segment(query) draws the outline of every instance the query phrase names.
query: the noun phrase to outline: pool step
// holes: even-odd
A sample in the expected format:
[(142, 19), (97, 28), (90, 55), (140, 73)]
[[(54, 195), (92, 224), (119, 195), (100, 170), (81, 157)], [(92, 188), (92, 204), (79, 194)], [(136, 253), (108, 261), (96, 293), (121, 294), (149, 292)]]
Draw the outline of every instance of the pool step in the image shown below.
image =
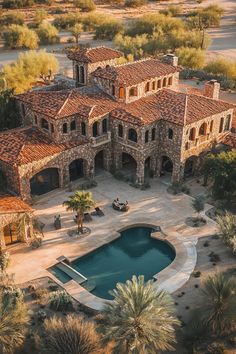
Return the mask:
[(85, 277), (80, 273), (74, 269), (69, 265), (61, 261), (55, 266), (65, 273), (74, 280), (80, 284), (85, 283), (83, 282), (87, 281), (87, 278)]

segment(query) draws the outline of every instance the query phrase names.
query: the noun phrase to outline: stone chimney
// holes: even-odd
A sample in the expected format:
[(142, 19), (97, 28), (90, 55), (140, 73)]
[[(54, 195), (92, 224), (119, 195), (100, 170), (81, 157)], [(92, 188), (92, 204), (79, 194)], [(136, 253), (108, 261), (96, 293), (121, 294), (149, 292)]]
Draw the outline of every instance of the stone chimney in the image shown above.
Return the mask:
[(217, 100), (219, 99), (220, 88), (220, 84), (216, 81), (218, 80), (211, 80), (205, 83), (203, 92), (204, 96)]
[(168, 54), (164, 56), (163, 55), (162, 61), (167, 64), (169, 64), (173, 66), (178, 66), (178, 57), (173, 54)]

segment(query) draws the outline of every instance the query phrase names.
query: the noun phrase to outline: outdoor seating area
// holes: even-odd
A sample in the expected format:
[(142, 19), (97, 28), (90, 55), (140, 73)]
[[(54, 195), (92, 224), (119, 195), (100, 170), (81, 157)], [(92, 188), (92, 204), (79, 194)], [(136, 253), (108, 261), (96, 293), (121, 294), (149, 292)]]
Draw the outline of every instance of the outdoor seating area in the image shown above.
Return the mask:
[(119, 201), (119, 198), (117, 198), (113, 201), (112, 205), (113, 209), (119, 211), (123, 212), (127, 212), (129, 209), (128, 201), (127, 201), (124, 203)]

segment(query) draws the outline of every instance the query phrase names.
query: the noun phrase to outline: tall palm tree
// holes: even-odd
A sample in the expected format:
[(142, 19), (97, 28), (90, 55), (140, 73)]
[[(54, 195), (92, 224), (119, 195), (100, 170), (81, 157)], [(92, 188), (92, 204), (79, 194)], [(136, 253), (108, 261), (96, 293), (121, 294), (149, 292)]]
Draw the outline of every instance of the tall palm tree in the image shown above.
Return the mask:
[(63, 205), (67, 207), (65, 208), (69, 211), (74, 211), (78, 214), (77, 215), (78, 232), (83, 232), (83, 227), (84, 213), (90, 209), (95, 204), (91, 192), (81, 191), (76, 191), (74, 195), (70, 196), (68, 200), (63, 202)]
[(25, 306), (22, 300), (15, 301), (13, 297), (4, 295), (4, 290), (1, 290), (0, 293), (0, 353), (3, 354), (9, 353), (13, 353), (16, 348), (20, 346), (23, 342), (25, 337), (25, 331), (28, 320), (27, 311)]
[(235, 279), (227, 277), (222, 273), (218, 273), (213, 276), (208, 277), (204, 284), (203, 293), (203, 300), (200, 309), (202, 316), (202, 320), (206, 327), (214, 334), (219, 335), (223, 335), (231, 332), (231, 330), (236, 328), (236, 283)]
[(101, 351), (100, 343), (100, 339), (93, 322), (89, 322), (84, 320), (83, 316), (73, 316), (69, 315), (66, 319), (62, 319), (54, 317), (46, 320), (44, 324), (45, 332), (45, 336), (42, 336), (42, 340), (41, 344), (46, 353), (55, 354), (63, 353), (68, 354), (94, 354), (105, 353), (105, 351)]
[(124, 284), (118, 283), (115, 290), (111, 292), (114, 297), (113, 302), (106, 304), (100, 315), (97, 316), (98, 330), (102, 332), (104, 336), (103, 339), (105, 343), (110, 341), (114, 341), (114, 353), (134, 354), (153, 353), (157, 353), (162, 350), (172, 349), (172, 345), (175, 341), (175, 332), (174, 325), (180, 325), (174, 314), (174, 308), (172, 299), (167, 293), (161, 290), (158, 291), (153, 288), (153, 282), (149, 281), (145, 284), (143, 276), (133, 276), (131, 281), (129, 280)]

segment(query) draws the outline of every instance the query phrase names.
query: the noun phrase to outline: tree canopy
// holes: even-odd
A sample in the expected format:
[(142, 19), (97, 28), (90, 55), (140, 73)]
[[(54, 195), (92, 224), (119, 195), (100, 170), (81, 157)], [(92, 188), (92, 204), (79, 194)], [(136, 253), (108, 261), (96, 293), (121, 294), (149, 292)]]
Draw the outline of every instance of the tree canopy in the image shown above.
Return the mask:
[(20, 113), (17, 105), (13, 95), (13, 90), (9, 89), (1, 90), (0, 91), (0, 131), (4, 131), (3, 130), (15, 128), (19, 126), (21, 122), (20, 117)]
[(39, 38), (38, 37), (35, 31), (31, 30), (26, 26), (16, 25), (18, 24), (13, 24), (9, 26), (6, 29), (3, 34), (4, 42), (5, 46), (12, 49), (21, 48), (34, 49), (38, 47)]

